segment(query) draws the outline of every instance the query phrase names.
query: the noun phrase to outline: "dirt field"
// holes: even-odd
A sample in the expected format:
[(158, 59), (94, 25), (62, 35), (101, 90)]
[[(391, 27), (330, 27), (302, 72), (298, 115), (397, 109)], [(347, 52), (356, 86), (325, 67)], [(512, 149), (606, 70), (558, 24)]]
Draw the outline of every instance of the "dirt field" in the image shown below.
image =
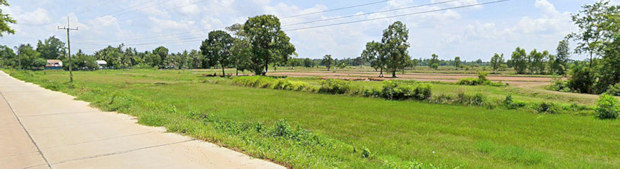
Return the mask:
[[(337, 72), (336, 73), (323, 71), (303, 72), (289, 72), (279, 71), (269, 73), (269, 75), (278, 76), (301, 77), (321, 77), (343, 79), (378, 79), (378, 72), (345, 72), (341, 73)], [(430, 73), (409, 73), (405, 74), (398, 74), (398, 79), (425, 81), (454, 82), (460, 81), (460, 79), (472, 77), (472, 78), (476, 78), (477, 76), (473, 74), (452, 74)], [(529, 86), (535, 86), (546, 85), (550, 83), (553, 79), (549, 77), (539, 77), (517, 76), (488, 75), (488, 79), (494, 81), (500, 81), (511, 85), (522, 86), (522, 85)], [(386, 78), (381, 78), (385, 80), (392, 79), (390, 74), (385, 74)]]

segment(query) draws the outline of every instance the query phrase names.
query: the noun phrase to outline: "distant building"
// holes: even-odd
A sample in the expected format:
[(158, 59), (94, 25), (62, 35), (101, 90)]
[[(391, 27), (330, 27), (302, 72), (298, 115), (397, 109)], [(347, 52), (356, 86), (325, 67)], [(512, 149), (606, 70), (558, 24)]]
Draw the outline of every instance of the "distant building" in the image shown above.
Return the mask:
[(60, 60), (47, 60), (47, 62), (45, 66), (45, 69), (62, 69), (63, 65), (62, 61)]
[(108, 63), (104, 60), (96, 60), (97, 66), (98, 64), (100, 69), (104, 68), (107, 64)]

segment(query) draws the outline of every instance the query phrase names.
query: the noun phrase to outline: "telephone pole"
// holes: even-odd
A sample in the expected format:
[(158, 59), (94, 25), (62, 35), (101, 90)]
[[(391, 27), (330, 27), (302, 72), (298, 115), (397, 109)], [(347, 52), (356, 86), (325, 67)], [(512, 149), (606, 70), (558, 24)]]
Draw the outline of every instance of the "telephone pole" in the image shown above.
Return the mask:
[(69, 65), (70, 80), (71, 84), (73, 82), (72, 67), (70, 42), (70, 31), (73, 30), (78, 30), (78, 28), (71, 28), (70, 25), (70, 21), (68, 16), (67, 19), (67, 25), (66, 27), (62, 27), (58, 26), (58, 29), (66, 30), (67, 36), (67, 49), (66, 56), (68, 57)]

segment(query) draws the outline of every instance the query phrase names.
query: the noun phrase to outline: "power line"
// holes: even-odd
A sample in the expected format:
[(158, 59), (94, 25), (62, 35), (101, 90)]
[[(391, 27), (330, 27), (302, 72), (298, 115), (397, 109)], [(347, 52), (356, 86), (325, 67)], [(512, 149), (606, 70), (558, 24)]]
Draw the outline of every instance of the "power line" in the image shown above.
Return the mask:
[(284, 17), (281, 18), (283, 19), (292, 18), (297, 17), (311, 15), (315, 14), (331, 12), (341, 10), (349, 9), (366, 6), (378, 4), (388, 2), (391, 0), (381, 0), (383, 1), (379, 1), (362, 4), (350, 6), (342, 7), (333, 9), (325, 10), (314, 12), (307, 13), (295, 15)]
[(313, 23), (320, 22), (328, 21), (346, 18), (350, 18), (352, 17), (369, 15), (373, 14), (389, 12), (402, 10), (407, 9), (417, 8), (427, 6), (443, 4), (451, 2), (460, 1), (458, 0), (448, 0), (450, 1), (446, 1), (430, 3), (405, 7), (392, 9), (380, 11), (373, 12), (360, 14), (350, 15), (346, 16), (342, 16), (325, 19), (310, 21), (296, 23), (288, 25), (283, 25), (286, 26), (293, 26), (297, 25)]
[(465, 5), (453, 7), (439, 9), (426, 11), (410, 13), (391, 16), (374, 18), (368, 19), (358, 20), (354, 21), (346, 22), (331, 24), (315, 26), (300, 28), (284, 30), (285, 31), (293, 31), (310, 29), (326, 27), (332, 26), (343, 25), (347, 24), (364, 22), (377, 20), (384, 19), (394, 18), (399, 17), (406, 16), (423, 14), (435, 12), (444, 11), (452, 9), (457, 9), (470, 7), (477, 6), (486, 5), (508, 1), (510, 0), (495, 0), (497, 1), (492, 1), (488, 2)]
[[(319, 20), (310, 21), (301, 23), (297, 23), (289, 25), (282, 25), (285, 26), (290, 26), (320, 22), (339, 19), (346, 18), (351, 18), (349, 17), (368, 15), (377, 13), (381, 13), (400, 10), (420, 7), (427, 6), (435, 5), (452, 2), (456, 1), (460, 1), (458, 0), (450, 0), (448, 1), (438, 2), (412, 6), (400, 8), (388, 10), (373, 12), (365, 14), (362, 14), (346, 16)], [(158, 34), (155, 36), (139, 38), (125, 39), (126, 41), (141, 40), (148, 40), (162, 38), (162, 36), (165, 38), (170, 38), (175, 37), (181, 35), (185, 35), (193, 33), (194, 32), (181, 32), (177, 33), (172, 33)], [(374, 2), (363, 4), (351, 6), (338, 8), (330, 10), (325, 10), (328, 11), (334, 11), (353, 8), (362, 6), (366, 6), (383, 2), (388, 2), (386, 1), (376, 1), (378, 2)], [(207, 29), (197, 30), (199, 31), (218, 30), (225, 29), (225, 26), (224, 28), (218, 29)], [(290, 16), (289, 18), (302, 16), (303, 15), (309, 15), (312, 13), (307, 13), (309, 14), (303, 14), (296, 16)], [(190, 5), (185, 5), (187, 6), (178, 7), (180, 8), (185, 7)], [(156, 36), (158, 35), (163, 35), (161, 36)], [(195, 3), (190, 4), (191, 5)], [(169, 8), (172, 9), (174, 8)]]
[[(332, 26), (342, 25), (356, 23), (371, 21), (385, 19), (400, 17), (413, 15), (417, 15), (429, 13), (449, 10), (454, 9), (458, 9), (476, 6), (481, 6), (509, 1), (511, 0), (495, 0), (497, 1), (492, 1), (481, 3), (471, 4), (445, 8), (438, 9), (419, 12), (410, 13), (383, 17), (366, 19), (339, 23), (323, 25), (308, 27), (293, 29), (283, 30), (286, 31), (294, 31), (312, 29), (327, 27)], [(202, 41), (197, 39), (203, 39), (201, 38), (186, 38), (188, 39), (183, 39), (180, 41), (185, 42), (191, 42)], [(158, 44), (162, 42), (146, 42), (148, 43), (128, 44), (125, 45), (145, 45)]]

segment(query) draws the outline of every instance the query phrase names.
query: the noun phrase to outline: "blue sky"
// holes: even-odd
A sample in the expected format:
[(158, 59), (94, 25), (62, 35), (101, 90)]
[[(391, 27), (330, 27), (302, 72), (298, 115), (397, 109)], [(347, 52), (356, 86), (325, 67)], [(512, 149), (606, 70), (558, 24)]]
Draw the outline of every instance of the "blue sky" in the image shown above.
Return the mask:
[[(488, 60), (495, 53), (504, 53), (508, 55), (518, 46), (530, 49), (547, 50), (554, 54), (558, 42), (567, 34), (577, 30), (570, 20), (571, 13), (576, 13), (582, 5), (595, 2), (592, 0), (514, 0), (493, 4), (378, 20), (312, 29), (294, 30), (300, 28), (391, 16), (493, 1), (495, 0), (393, 0), (361, 7), (289, 18), (285, 17), (380, 1), (381, 0), (347, 1), (320, 0), (308, 1), (278, 0), (86, 0), (9, 0), (10, 7), (3, 7), (3, 11), (7, 12), (19, 21), (13, 26), (18, 33), (0, 38), (0, 45), (16, 46), (23, 43), (36, 44), (37, 40), (46, 38), (53, 35), (65, 40), (65, 32), (58, 30), (56, 26), (65, 26), (68, 15), (72, 25), (79, 27), (78, 31), (72, 32), (72, 49), (82, 49), (89, 54), (110, 44), (114, 46), (123, 43), (141, 51), (151, 50), (158, 46), (166, 46), (174, 52), (199, 48), (200, 41), (204, 39), (209, 31), (245, 21), (249, 17), (264, 14), (274, 14), (280, 17), (284, 29), (291, 38), (300, 57), (320, 58), (327, 53), (337, 58), (354, 57), (359, 56), (366, 42), (381, 39), (382, 30), (395, 21), (403, 21), (410, 29), (410, 55), (415, 58), (427, 58), (435, 52), (443, 59), (453, 59), (456, 55), (469, 61), (479, 59)], [(442, 4), (367, 15), (362, 14), (444, 1), (451, 1)], [(290, 26), (292, 24), (358, 14), (350, 18)], [(573, 55), (574, 59), (581, 59), (585, 56)], [(618, 0), (611, 2), (618, 5)]]

